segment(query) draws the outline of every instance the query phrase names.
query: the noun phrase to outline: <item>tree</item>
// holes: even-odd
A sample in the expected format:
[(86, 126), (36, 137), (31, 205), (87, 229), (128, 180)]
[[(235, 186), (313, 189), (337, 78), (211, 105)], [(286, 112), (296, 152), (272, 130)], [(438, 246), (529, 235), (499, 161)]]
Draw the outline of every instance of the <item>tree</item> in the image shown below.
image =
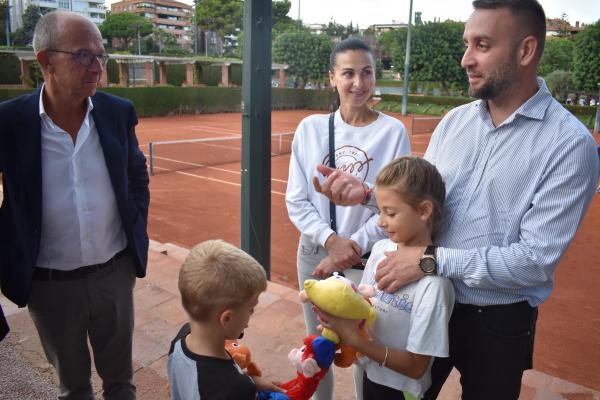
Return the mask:
[(287, 32), (278, 36), (273, 43), (273, 60), (276, 62), (285, 63), (289, 65), (288, 73), (301, 79), (304, 84), (310, 79), (322, 79), (327, 76), (329, 64), (329, 55), (332, 49), (332, 42), (329, 37), (322, 35), (315, 35), (305, 31), (298, 31), (296, 32)]
[(558, 19), (556, 28), (557, 36), (563, 38), (565, 38), (571, 36), (570, 23), (568, 20), (568, 16), (567, 14), (563, 12), (560, 19)]
[(573, 58), (573, 76), (576, 86), (584, 90), (594, 92), (598, 89), (596, 84), (600, 83), (600, 19), (595, 23), (587, 26), (575, 36), (575, 42)]
[[(449, 94), (452, 83), (456, 82), (464, 84), (466, 80), (466, 75), (460, 64), (464, 51), (463, 38), (464, 24), (456, 22), (441, 22), (437, 23), (426, 23), (422, 25), (413, 27), (411, 45), (410, 67), (409, 71), (411, 80), (430, 82), (440, 82), (445, 93)], [(393, 64), (398, 72), (402, 72), (405, 60), (405, 52), (407, 29), (403, 29), (390, 32), (383, 40), (391, 49)]]
[(566, 71), (560, 70), (555, 70), (546, 76), (546, 82), (550, 91), (551, 91), (555, 98), (556, 98), (561, 102), (565, 101), (568, 94), (569, 87), (572, 87), (572, 80), (571, 73)]
[(347, 38), (347, 31), (345, 26), (341, 24), (338, 23), (332, 19), (324, 29), (324, 33), (331, 38), (335, 39), (339, 39), (343, 40)]
[(554, 37), (556, 38), (549, 38), (546, 43), (543, 55), (538, 68), (539, 75), (546, 76), (552, 72), (557, 70), (568, 71), (572, 71), (573, 59), (574, 43), (572, 39), (568, 38)]
[(276, 34), (288, 31), (293, 30), (296, 26), (295, 22), (287, 14), (289, 13), (291, 6), (291, 2), (288, 0), (272, 0), (272, 21), (273, 39), (276, 35)]
[(23, 24), (21, 28), (17, 29), (14, 33), (12, 41), (14, 45), (23, 46), (27, 46), (32, 44), (33, 36), (36, 24), (43, 14), (41, 10), (38, 6), (30, 5), (25, 11), (22, 16)]
[(216, 32), (220, 41), (219, 48), (219, 55), (222, 55), (222, 46), (225, 35), (237, 35), (239, 30), (243, 29), (243, 2), (236, 0), (203, 0), (196, 6), (196, 21), (198, 21), (201, 29)]
[(422, 19), (422, 12), (418, 11), (414, 13), (415, 15), (414, 19), (415, 21), (414, 25), (417, 26), (419, 26), (423, 24)]
[(127, 49), (129, 48), (134, 38), (137, 38), (138, 29), (140, 37), (144, 37), (152, 33), (152, 23), (144, 17), (128, 12), (123, 12), (121, 13), (107, 13), (106, 18), (100, 27), (100, 30), (104, 38), (108, 40), (109, 44), (114, 38), (122, 44), (116, 47)]

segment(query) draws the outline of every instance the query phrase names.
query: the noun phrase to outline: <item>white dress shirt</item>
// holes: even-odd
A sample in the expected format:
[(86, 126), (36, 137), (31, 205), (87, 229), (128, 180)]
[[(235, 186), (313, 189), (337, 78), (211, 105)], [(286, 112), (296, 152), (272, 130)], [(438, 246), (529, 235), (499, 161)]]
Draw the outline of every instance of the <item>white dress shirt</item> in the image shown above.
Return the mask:
[(494, 126), (485, 101), (479, 100), (452, 110), (440, 123), (432, 136), (425, 158), (436, 165), (445, 181), (447, 216), (438, 235), (433, 241), (437, 244), (438, 272), (454, 281), (457, 302), (479, 305), (509, 304), (525, 300), (535, 307), (548, 297), (553, 287), (555, 269), (570, 243), (591, 201), (598, 179), (598, 161), (595, 142), (588, 129), (571, 113), (554, 100), (543, 79), (538, 79), (539, 91), (498, 126)]
[(39, 105), (39, 114), (41, 118), (42, 197), (42, 223), (40, 249), (36, 266), (60, 270), (71, 270), (84, 266), (106, 262), (127, 246), (127, 242), (97, 130), (90, 112), (94, 108), (90, 97), (87, 101), (88, 105), (86, 115), (79, 130), (74, 144), (70, 135), (54, 123), (45, 111), (43, 100), (44, 86), (40, 92)]

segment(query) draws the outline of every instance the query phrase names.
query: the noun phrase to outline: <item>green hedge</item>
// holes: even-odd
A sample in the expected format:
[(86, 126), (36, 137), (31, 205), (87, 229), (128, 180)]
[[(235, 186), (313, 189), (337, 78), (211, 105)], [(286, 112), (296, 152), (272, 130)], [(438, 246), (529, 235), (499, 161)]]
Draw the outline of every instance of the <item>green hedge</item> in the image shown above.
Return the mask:
[(333, 92), (326, 90), (309, 90), (286, 88), (272, 88), (272, 109), (305, 109), (328, 110), (333, 101)]
[(25, 94), (29, 93), (35, 89), (6, 89), (2, 88), (4, 89), (0, 89), (0, 102), (14, 98), (19, 96)]
[(383, 87), (403, 87), (403, 81), (399, 80), (389, 80), (377, 79), (376, 84), (376, 86)]
[[(241, 88), (195, 87), (137, 87), (133, 88), (111, 87), (100, 90), (131, 100), (134, 104), (139, 116), (144, 117), (174, 114), (214, 113), (225, 112), (239, 112), (241, 103)], [(333, 95), (329, 91), (301, 90), (278, 88), (272, 88), (272, 109), (309, 109), (328, 110)], [(32, 89), (0, 89), (0, 101), (7, 100), (32, 91)]]
[[(427, 104), (435, 104), (445, 106), (451, 106), (456, 107), (473, 101), (473, 98), (461, 97), (439, 96), (426, 96), (408, 95), (408, 103)], [(381, 97), (382, 101), (388, 101), (402, 103), (402, 95), (396, 94), (382, 94)]]
[[(459, 97), (431, 96), (420, 96), (408, 95), (407, 112), (413, 114), (436, 115), (441, 115), (453, 108), (473, 101), (472, 98)], [(588, 106), (566, 105), (562, 105), (575, 115), (587, 128), (592, 129), (594, 126), (596, 112), (596, 108)], [(376, 109), (383, 111), (401, 112), (402, 95), (388, 94), (383, 94), (381, 102), (377, 104)]]

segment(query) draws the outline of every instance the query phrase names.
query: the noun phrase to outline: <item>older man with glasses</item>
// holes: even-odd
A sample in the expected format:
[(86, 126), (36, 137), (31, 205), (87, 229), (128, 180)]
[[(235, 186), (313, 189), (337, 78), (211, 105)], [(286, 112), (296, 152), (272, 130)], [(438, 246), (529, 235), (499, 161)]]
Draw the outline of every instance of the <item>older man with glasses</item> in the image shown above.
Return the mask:
[(3, 294), (20, 306), (27, 306), (37, 329), (48, 361), (56, 368), (59, 379), (59, 399), (92, 399), (90, 343), (96, 368), (103, 382), (104, 399), (135, 399), (135, 387), (132, 380), (133, 292), (136, 277), (144, 277), (147, 263), (148, 238), (146, 230), (149, 196), (146, 160), (139, 148), (134, 128), (137, 122), (135, 110), (129, 101), (103, 93), (95, 93), (108, 57), (103, 47), (101, 34), (95, 24), (76, 13), (57, 11), (44, 15), (36, 26), (33, 44), (44, 78), (44, 85), (37, 91), (0, 104), (0, 171), (3, 176), (4, 200), (0, 213), (0, 281)]

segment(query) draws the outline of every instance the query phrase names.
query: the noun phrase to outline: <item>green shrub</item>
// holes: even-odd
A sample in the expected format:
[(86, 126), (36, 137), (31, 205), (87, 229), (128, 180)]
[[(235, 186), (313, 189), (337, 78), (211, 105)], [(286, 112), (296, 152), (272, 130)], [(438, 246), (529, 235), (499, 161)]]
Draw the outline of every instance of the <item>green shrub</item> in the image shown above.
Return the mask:
[(117, 62), (113, 59), (109, 59), (106, 66), (107, 72), (108, 83), (111, 84), (119, 84), (119, 68)]
[(230, 83), (236, 86), (242, 87), (242, 64), (231, 64), (230, 69)]
[(0, 84), (21, 84), (20, 73), (20, 65), (18, 57), (14, 54), (10, 53), (0, 53)]
[(200, 83), (204, 84), (208, 86), (217, 86), (221, 81), (221, 66), (215, 65), (211, 65), (195, 63), (200, 70), (198, 75), (202, 78)]
[(186, 64), (165, 64), (166, 70), (167, 80), (167, 84), (175, 86), (182, 86), (182, 83), (186, 81)]

